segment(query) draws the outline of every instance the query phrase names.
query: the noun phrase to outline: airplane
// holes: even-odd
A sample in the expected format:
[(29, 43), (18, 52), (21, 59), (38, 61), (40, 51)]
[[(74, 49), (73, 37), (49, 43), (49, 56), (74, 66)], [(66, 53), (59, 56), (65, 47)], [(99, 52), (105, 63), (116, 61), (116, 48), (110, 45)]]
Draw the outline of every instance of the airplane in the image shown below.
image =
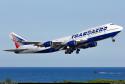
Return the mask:
[(12, 40), (14, 43), (16, 48), (15, 49), (11, 49), (5, 50), (3, 51), (8, 51), (13, 52), (17, 54), (32, 53), (48, 53), (64, 50), (65, 54), (72, 54), (75, 50), (76, 54), (79, 54), (80, 50), (81, 49), (85, 49), (95, 47), (97, 46), (97, 41), (103, 40), (108, 38), (112, 38), (112, 42), (116, 42), (115, 41), (114, 37), (120, 32), (123, 30), (123, 27), (112, 23), (107, 23), (109, 24), (106, 24), (88, 29), (79, 33), (73, 34), (73, 35), (61, 38), (49, 41), (42, 42), (32, 41), (28, 41), (22, 37), (13, 32), (9, 35)]

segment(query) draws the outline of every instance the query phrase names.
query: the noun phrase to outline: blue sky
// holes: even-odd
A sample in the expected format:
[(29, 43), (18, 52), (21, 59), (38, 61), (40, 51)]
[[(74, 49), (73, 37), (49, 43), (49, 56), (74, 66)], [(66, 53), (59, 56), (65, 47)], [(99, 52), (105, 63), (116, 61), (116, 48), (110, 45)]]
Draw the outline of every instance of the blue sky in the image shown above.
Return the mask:
[(97, 47), (83, 50), (81, 50), (80, 54), (76, 55), (75, 53), (70, 55), (65, 55), (63, 51), (47, 54), (16, 54), (3, 51), (1, 50), (13, 48), (15, 47), (7, 35), (11, 32), (15, 32), (20, 35), (21, 35), (30, 41), (46, 41), (74, 34), (74, 33), (79, 32), (85, 29), (112, 22), (112, 23), (120, 25), (124, 27), (125, 25), (125, 0), (1, 0), (0, 3), (0, 29), (1, 33), (0, 34), (1, 38), (0, 57), (0, 67), (125, 67), (125, 45), (124, 47), (125, 40), (124, 38), (125, 34), (124, 30), (114, 38), (116, 38), (116, 43), (112, 43), (111, 39), (110, 38), (99, 42)]

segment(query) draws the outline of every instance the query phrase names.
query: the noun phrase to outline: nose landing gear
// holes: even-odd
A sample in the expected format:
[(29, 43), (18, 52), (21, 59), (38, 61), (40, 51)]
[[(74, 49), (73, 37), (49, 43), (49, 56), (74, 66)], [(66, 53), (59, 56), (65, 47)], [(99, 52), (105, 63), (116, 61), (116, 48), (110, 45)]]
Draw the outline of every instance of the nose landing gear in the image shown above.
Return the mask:
[(112, 38), (112, 42), (115, 42), (115, 40), (116, 39)]

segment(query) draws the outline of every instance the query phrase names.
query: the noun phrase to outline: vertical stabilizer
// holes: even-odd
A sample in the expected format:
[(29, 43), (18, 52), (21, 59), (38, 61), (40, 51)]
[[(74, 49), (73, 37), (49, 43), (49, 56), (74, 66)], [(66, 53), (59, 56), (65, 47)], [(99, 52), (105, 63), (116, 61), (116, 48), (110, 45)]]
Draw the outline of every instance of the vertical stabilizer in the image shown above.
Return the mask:
[(27, 41), (27, 40), (18, 35), (13, 32), (11, 32), (10, 35), (10, 37), (14, 43), (16, 48), (19, 48), (22, 44), (23, 46), (22, 41)]

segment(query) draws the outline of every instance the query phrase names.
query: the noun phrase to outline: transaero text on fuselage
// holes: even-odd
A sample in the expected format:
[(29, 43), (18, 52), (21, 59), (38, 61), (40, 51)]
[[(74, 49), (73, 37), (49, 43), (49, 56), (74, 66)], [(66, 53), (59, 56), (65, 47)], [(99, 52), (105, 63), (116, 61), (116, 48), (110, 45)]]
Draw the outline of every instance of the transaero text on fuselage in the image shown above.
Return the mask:
[(102, 27), (95, 29), (90, 30), (86, 32), (84, 32), (77, 34), (73, 35), (72, 38), (76, 38), (83, 37), (84, 36), (93, 34), (102, 32), (106, 30), (107, 30), (107, 26), (103, 26), (105, 27)]

